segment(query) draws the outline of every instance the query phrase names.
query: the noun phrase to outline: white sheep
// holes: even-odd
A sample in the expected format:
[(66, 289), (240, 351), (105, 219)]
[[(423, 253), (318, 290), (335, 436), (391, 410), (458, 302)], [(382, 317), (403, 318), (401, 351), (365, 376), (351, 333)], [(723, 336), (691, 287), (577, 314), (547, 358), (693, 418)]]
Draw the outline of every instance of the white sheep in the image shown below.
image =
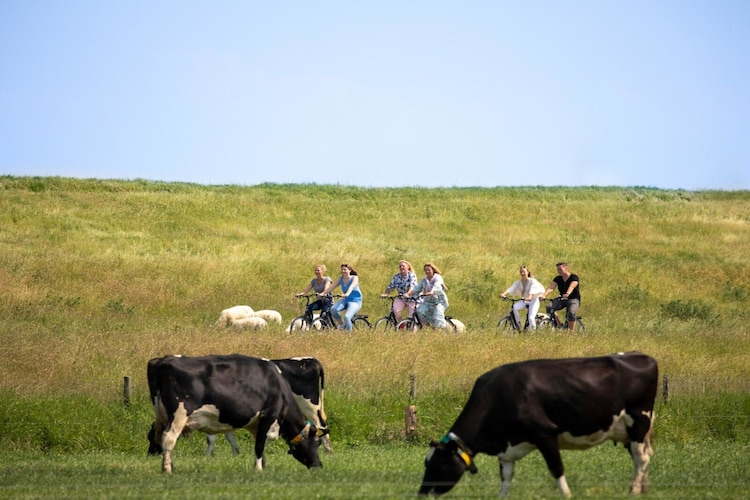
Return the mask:
[(232, 325), (236, 320), (253, 316), (255, 311), (250, 306), (244, 305), (239, 305), (223, 310), (220, 315), (215, 324), (215, 326), (228, 327)]
[(277, 311), (264, 309), (266, 310), (261, 310), (255, 311), (254, 316), (262, 318), (268, 323), (275, 323), (282, 324), (282, 315)]
[(263, 318), (255, 316), (250, 317), (242, 318), (236, 320), (232, 323), (231, 327), (238, 330), (245, 329), (259, 330), (267, 328), (267, 322)]
[(454, 318), (450, 318), (455, 327), (455, 332), (457, 333), (461, 333), (466, 331), (466, 327), (464, 323)]

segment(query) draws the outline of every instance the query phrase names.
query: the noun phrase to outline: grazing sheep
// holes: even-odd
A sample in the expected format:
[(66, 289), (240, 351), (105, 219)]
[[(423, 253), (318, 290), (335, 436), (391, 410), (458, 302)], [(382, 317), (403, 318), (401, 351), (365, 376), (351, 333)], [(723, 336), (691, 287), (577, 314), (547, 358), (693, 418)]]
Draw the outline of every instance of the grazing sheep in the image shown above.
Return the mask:
[(260, 317), (252, 316), (251, 317), (241, 318), (236, 320), (232, 323), (231, 327), (238, 330), (245, 329), (259, 330), (267, 328), (267, 321)]
[(275, 323), (282, 324), (282, 317), (280, 313), (274, 310), (259, 310), (254, 312), (254, 316), (262, 318), (268, 323)]
[(459, 320), (452, 318), (451, 320), (454, 325), (455, 325), (456, 329), (456, 333), (461, 333), (466, 331), (466, 327), (464, 323)]
[(228, 327), (232, 325), (236, 320), (253, 316), (255, 311), (250, 306), (244, 305), (239, 305), (223, 310), (220, 315), (215, 324), (215, 326)]

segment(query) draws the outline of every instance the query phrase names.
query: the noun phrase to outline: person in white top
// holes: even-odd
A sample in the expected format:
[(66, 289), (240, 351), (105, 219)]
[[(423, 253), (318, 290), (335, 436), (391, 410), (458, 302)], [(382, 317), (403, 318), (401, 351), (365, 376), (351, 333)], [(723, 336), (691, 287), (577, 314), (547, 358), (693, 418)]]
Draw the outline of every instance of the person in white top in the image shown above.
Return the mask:
[(501, 296), (503, 298), (510, 294), (519, 296), (524, 300), (515, 303), (513, 306), (513, 311), (517, 324), (521, 325), (519, 311), (524, 308), (528, 308), (528, 323), (531, 330), (536, 330), (536, 322), (535, 318), (540, 306), (540, 297), (544, 295), (545, 291), (545, 287), (533, 277), (531, 272), (526, 266), (522, 266), (519, 271), (521, 278), (513, 283)]

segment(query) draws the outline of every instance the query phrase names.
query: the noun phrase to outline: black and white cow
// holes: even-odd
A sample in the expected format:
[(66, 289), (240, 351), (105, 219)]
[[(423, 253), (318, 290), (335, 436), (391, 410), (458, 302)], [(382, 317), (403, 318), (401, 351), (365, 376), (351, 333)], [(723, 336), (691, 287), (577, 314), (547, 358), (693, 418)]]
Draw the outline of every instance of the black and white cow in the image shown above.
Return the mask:
[(540, 451), (561, 492), (568, 498), (571, 494), (564, 473), (560, 449), (585, 449), (609, 440), (624, 443), (629, 450), (634, 464), (634, 476), (630, 491), (635, 494), (646, 492), (648, 484), (648, 465), (653, 452), (651, 441), (653, 414), (658, 382), (658, 369), (655, 359), (641, 353), (631, 352), (600, 357), (532, 360), (504, 365), (489, 371), (477, 379), (468, 401), (447, 435), (438, 442), (433, 442), (425, 461), (425, 472), (419, 495), (442, 494), (452, 489), (466, 470), (477, 473), (473, 458), (475, 454), (482, 453), (499, 456), (502, 479), (500, 495), (505, 497), (509, 492), (515, 462), (536, 449)]
[[(289, 382), (296, 401), (306, 418), (322, 431), (327, 430), (327, 420), (324, 408), (324, 389), (325, 381), (323, 365), (315, 357), (295, 357), (293, 358), (272, 360), (279, 368), (283, 377)], [(208, 434), (207, 439), (207, 445), (206, 455), (212, 455), (218, 435)], [(232, 452), (236, 455), (239, 451), (235, 434), (228, 431), (225, 435), (232, 448)], [(328, 453), (332, 452), (329, 434), (325, 433), (321, 438), (324, 448)], [(279, 433), (274, 433), (274, 427), (268, 437), (271, 438)]]
[(155, 420), (149, 439), (153, 448), (160, 448), (162, 452), (162, 470), (169, 473), (173, 472), (172, 453), (179, 436), (197, 430), (210, 434), (217, 434), (243, 428), (249, 430), (255, 437), (256, 469), (262, 470), (266, 437), (274, 422), (278, 423), (280, 434), (290, 446), (290, 454), (309, 468), (322, 466), (318, 454), (318, 429), (306, 419), (296, 402), (288, 382), (281, 374), (278, 366), (268, 360), (234, 354), (197, 357), (167, 356), (149, 360), (147, 371), (150, 394), (154, 406)]

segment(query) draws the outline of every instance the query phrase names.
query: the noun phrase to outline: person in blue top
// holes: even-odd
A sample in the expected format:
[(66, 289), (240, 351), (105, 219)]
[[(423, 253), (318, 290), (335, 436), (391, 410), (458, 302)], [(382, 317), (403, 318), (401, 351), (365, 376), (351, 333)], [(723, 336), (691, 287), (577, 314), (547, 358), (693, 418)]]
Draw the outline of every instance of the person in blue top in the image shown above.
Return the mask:
[[(359, 280), (357, 272), (348, 264), (341, 264), (341, 277), (330, 284), (322, 293), (318, 293), (317, 296), (322, 296), (341, 286), (342, 293), (342, 297), (334, 303), (330, 310), (333, 317), (337, 323), (339, 329), (352, 330), (352, 319), (362, 306), (362, 294), (359, 285)], [(345, 311), (342, 322), (341, 311)]]

